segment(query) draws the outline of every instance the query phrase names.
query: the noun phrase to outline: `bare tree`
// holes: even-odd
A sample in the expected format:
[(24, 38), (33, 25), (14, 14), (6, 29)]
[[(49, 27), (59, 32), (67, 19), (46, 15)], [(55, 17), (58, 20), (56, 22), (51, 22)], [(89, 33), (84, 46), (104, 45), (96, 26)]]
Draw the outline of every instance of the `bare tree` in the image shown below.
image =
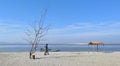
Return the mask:
[(29, 56), (31, 60), (32, 56), (36, 51), (39, 43), (40, 43), (41, 39), (46, 33), (48, 30), (49, 26), (44, 26), (44, 18), (47, 12), (47, 8), (42, 15), (40, 17), (40, 21), (38, 22), (34, 22), (34, 24), (30, 25), (30, 27), (31, 28), (27, 29), (26, 34), (28, 38), (27, 40), (31, 46), (29, 53)]

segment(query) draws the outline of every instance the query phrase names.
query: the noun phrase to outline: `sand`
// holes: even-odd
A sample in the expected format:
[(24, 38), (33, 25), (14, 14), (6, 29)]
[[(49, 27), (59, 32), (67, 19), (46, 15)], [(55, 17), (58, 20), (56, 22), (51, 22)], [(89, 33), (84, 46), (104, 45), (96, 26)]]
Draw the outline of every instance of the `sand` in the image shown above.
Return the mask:
[(27, 52), (0, 52), (0, 66), (120, 66), (120, 52), (113, 52), (109, 53), (99, 52), (88, 52), (90, 53), (86, 52), (50, 52), (50, 55), (44, 56), (43, 54), (45, 53), (40, 52), (42, 53), (38, 52), (36, 54), (36, 58), (35, 60), (31, 59), (29, 59), (29, 53)]

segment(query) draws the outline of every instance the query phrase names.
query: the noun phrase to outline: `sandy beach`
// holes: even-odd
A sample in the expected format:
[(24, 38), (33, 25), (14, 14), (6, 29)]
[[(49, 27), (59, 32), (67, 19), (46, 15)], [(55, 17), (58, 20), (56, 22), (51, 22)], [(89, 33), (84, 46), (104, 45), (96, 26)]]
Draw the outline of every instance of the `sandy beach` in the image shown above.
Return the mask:
[(50, 52), (50, 55), (44, 56), (43, 54), (45, 53), (39, 52), (36, 53), (36, 58), (35, 60), (31, 59), (29, 59), (29, 57), (28, 52), (1, 52), (0, 55), (0, 66), (120, 66), (120, 52), (105, 53), (103, 52), (88, 52), (90, 53), (86, 52)]

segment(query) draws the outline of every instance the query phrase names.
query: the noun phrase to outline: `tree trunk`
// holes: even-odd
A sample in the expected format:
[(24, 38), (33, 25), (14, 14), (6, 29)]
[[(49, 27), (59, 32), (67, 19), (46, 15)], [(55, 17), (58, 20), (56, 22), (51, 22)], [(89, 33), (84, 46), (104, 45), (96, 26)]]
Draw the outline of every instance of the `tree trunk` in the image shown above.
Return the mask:
[(32, 57), (32, 52), (29, 53), (29, 58), (32, 59), (32, 58), (31, 55)]

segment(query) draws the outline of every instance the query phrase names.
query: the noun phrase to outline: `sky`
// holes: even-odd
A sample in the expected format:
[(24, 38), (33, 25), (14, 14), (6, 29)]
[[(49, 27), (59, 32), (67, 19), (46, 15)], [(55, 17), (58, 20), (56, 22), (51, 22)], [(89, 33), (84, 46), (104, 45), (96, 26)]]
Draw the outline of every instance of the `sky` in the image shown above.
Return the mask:
[(28, 27), (29, 29), (28, 25), (34, 23), (35, 21), (39, 22), (41, 14), (43, 13), (43, 10), (47, 8), (48, 10), (44, 20), (45, 25), (46, 24), (50, 24), (50, 28), (46, 35), (42, 38), (44, 39), (40, 41), (43, 43), (51, 43), (55, 44), (60, 43), (58, 44), (69, 43), (74, 43), (72, 44), (79, 43), (87, 43), (91, 41), (104, 42), (102, 43), (111, 44), (120, 44), (120, 20), (120, 0), (0, 0), (0, 43), (4, 43), (15, 44), (19, 43), (23, 44), (28, 42), (25, 41), (25, 32), (26, 31)]

